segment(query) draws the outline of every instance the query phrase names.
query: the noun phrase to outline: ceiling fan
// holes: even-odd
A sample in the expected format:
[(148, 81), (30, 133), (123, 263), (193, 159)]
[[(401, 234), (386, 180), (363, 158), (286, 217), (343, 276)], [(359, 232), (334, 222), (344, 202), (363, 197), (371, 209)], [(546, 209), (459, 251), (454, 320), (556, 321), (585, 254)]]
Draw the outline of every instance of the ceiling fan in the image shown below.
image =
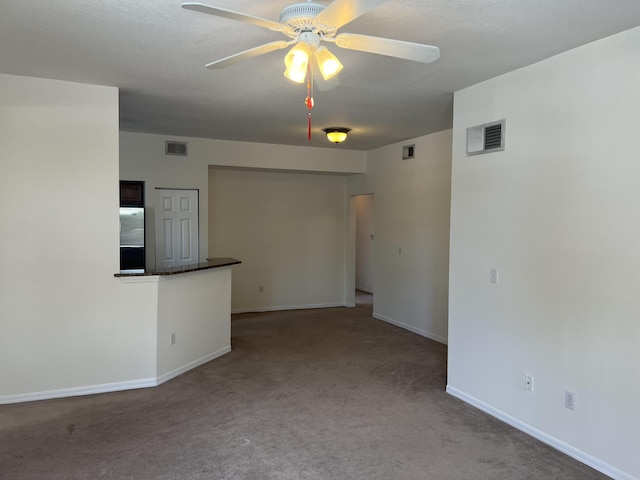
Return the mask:
[(431, 63), (440, 57), (439, 47), (386, 38), (350, 33), (337, 33), (338, 29), (380, 5), (387, 0), (333, 0), (328, 6), (309, 0), (305, 3), (298, 3), (287, 6), (280, 13), (278, 22), (196, 2), (186, 2), (182, 4), (183, 8), (247, 23), (283, 33), (292, 40), (286, 41), (274, 41), (206, 64), (206, 68), (215, 69), (224, 68), (245, 60), (294, 45), (285, 58), (285, 77), (302, 84), (311, 68), (317, 68), (326, 81), (336, 76), (343, 68), (338, 59), (321, 42), (328, 42), (342, 48), (389, 56), (424, 63)]

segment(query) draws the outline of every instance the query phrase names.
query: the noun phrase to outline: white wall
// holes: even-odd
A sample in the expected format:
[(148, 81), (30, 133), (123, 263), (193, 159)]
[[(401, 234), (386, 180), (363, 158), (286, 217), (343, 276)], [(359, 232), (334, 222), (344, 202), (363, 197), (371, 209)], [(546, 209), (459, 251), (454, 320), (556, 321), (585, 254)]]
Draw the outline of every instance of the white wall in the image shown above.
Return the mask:
[(235, 312), (344, 305), (344, 267), (346, 259), (347, 178), (343, 176), (284, 172), (211, 168), (209, 174), (209, 250), (212, 256), (229, 256), (240, 259), (243, 263), (234, 267), (232, 294), (232, 308)]
[(2, 170), (0, 177), (0, 224), (3, 228), (0, 255), (0, 403), (67, 394), (79, 388), (84, 390), (118, 388), (155, 376), (155, 297), (151, 288), (126, 288), (112, 275), (119, 270), (118, 244), (118, 89), (0, 74), (0, 150)]
[[(199, 188), (201, 201), (201, 259), (209, 255), (209, 165), (248, 169), (235, 171), (237, 190), (265, 194), (264, 208), (280, 203), (268, 216), (254, 221), (264, 228), (283, 228), (268, 238), (275, 241), (261, 256), (283, 260), (272, 264), (271, 278), (284, 279), (263, 283), (265, 293), (256, 299), (255, 279), (246, 276), (250, 291), (239, 307), (279, 308), (321, 306), (352, 303), (353, 268), (355, 239), (350, 226), (356, 219), (347, 195), (347, 175), (365, 173), (368, 155), (373, 157), (371, 185), (380, 190), (390, 206), (382, 216), (389, 238), (396, 230), (394, 208), (420, 210), (414, 201), (394, 203), (395, 192), (407, 189), (403, 184), (389, 190), (387, 179), (406, 179), (418, 193), (416, 198), (441, 202), (440, 188), (442, 153), (449, 143), (447, 133), (416, 140), (429, 160), (428, 166), (406, 168), (405, 173), (396, 172), (395, 148), (364, 152), (257, 144), (127, 133), (118, 133), (117, 89), (40, 79), (0, 75), (2, 165), (0, 215), (4, 231), (20, 235), (6, 235), (0, 255), (0, 379), (0, 403), (152, 385), (172, 364), (158, 365), (158, 282), (125, 282), (112, 277), (118, 270), (118, 179), (145, 180), (150, 211), (146, 218), (153, 219), (154, 187)], [(446, 335), (446, 328), (434, 327), (433, 304), (425, 305), (423, 291), (414, 295), (412, 286), (428, 288), (442, 279), (429, 270), (423, 277), (419, 262), (391, 272), (406, 290), (391, 291), (382, 304), (386, 309), (402, 304), (388, 319), (433, 336)], [(165, 139), (189, 141), (190, 157), (165, 157)], [(253, 256), (218, 247), (215, 228), (211, 255), (235, 255), (248, 264)], [(433, 227), (434, 214), (423, 215), (403, 225), (425, 221)], [(424, 241), (402, 230), (408, 246)], [(417, 173), (428, 175), (423, 184), (410, 180)], [(430, 253), (437, 242), (427, 239), (426, 248)], [(386, 275), (383, 263), (376, 275)], [(245, 189), (256, 180), (255, 190)], [(431, 259), (425, 265), (437, 266)], [(378, 259), (389, 260), (385, 253)], [(148, 255), (154, 256), (152, 244)]]
[(374, 226), (374, 194), (355, 196), (356, 222), (356, 240), (355, 263), (355, 284), (357, 289), (370, 293), (374, 292), (373, 268), (374, 260)]
[[(120, 180), (144, 180), (146, 189), (147, 268), (155, 267), (155, 194), (154, 189), (159, 187), (185, 189), (198, 188), (200, 201), (200, 260), (213, 256), (207, 251), (209, 230), (208, 165), (242, 168), (289, 171), (349, 174), (366, 172), (366, 153), (332, 148), (314, 148), (238, 142), (197, 138), (120, 132)], [(189, 156), (166, 156), (165, 151), (165, 140), (184, 141), (188, 143)], [(230, 256), (222, 252), (218, 253), (223, 256)]]
[[(222, 267), (177, 275), (159, 276), (158, 281), (158, 328), (157, 349), (158, 353), (157, 374), (160, 383), (217, 357), (231, 350), (231, 313), (230, 308), (232, 267)], [(171, 343), (171, 335), (175, 333), (175, 344)]]
[[(448, 280), (450, 181), (451, 169), (451, 131), (444, 131), (368, 152), (367, 175), (352, 177), (350, 184), (350, 194), (375, 193), (375, 229), (374, 277), (375, 291), (374, 316), (441, 342), (447, 343), (447, 302)], [(402, 145), (415, 143), (415, 158), (402, 161)]]
[[(451, 223), (449, 391), (534, 434), (616, 478), (640, 477), (639, 437), (640, 373), (640, 295), (640, 253), (638, 123), (640, 116), (640, 29), (635, 29), (558, 56), (467, 89), (455, 94)], [(506, 117), (506, 151), (466, 158), (465, 128)], [(564, 390), (576, 393), (576, 411), (564, 408)], [(524, 391), (524, 373), (534, 376), (534, 392)], [(499, 268), (499, 284), (489, 284), (489, 268)]]

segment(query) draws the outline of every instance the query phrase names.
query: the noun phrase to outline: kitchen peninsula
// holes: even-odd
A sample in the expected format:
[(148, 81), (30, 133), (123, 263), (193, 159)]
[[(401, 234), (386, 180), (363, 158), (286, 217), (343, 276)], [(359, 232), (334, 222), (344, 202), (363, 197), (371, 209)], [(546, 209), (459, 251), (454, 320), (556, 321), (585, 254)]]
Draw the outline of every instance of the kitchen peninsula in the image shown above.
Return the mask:
[(156, 386), (185, 372), (231, 351), (231, 267), (242, 262), (232, 258), (212, 258), (201, 263), (136, 272), (123, 272), (114, 274), (123, 284), (127, 284), (132, 288), (145, 290), (144, 295), (149, 296), (148, 289), (152, 287), (151, 298), (155, 300), (156, 332)]

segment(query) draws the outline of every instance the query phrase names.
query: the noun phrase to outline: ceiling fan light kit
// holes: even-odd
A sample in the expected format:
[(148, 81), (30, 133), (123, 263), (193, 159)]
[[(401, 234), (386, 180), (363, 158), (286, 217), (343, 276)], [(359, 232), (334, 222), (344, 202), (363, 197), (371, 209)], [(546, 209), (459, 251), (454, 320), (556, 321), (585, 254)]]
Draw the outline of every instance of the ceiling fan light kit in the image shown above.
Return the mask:
[[(320, 42), (330, 42), (341, 48), (388, 56), (423, 63), (431, 63), (440, 57), (439, 47), (385, 38), (358, 34), (346, 33), (337, 34), (338, 29), (386, 2), (388, 0), (334, 0), (326, 5), (309, 0), (304, 3), (296, 3), (288, 6), (281, 10), (278, 22), (196, 2), (186, 2), (181, 5), (186, 9), (251, 24), (279, 32), (290, 38), (290, 41), (274, 41), (206, 64), (206, 68), (215, 69), (228, 67), (238, 62), (269, 53), (295, 44), (285, 56), (285, 77), (297, 83), (304, 83), (306, 78), (308, 94), (306, 102), (309, 113), (309, 140), (311, 129), (311, 115), (314, 66), (318, 68), (325, 82), (334, 77), (344, 68), (337, 57)], [(343, 142), (349, 129), (344, 134)]]
[(324, 79), (325, 80), (329, 80), (337, 75), (343, 68), (342, 64), (335, 55), (324, 46), (320, 46), (316, 51), (316, 58), (319, 69)]
[(311, 48), (306, 42), (299, 42), (289, 51), (285, 57), (284, 61), (286, 69), (285, 68), (284, 76), (297, 83), (304, 83), (311, 54)]
[(333, 143), (337, 144), (345, 141), (351, 129), (342, 127), (330, 127), (324, 129), (328, 140)]
[(285, 57), (284, 63), (286, 68), (284, 74), (289, 79), (297, 83), (304, 83), (307, 75), (308, 67), (310, 62), (315, 62), (324, 80), (329, 80), (337, 75), (343, 68), (341, 62), (324, 46), (320, 46), (313, 50), (313, 47), (306, 43), (301, 41), (292, 48)]

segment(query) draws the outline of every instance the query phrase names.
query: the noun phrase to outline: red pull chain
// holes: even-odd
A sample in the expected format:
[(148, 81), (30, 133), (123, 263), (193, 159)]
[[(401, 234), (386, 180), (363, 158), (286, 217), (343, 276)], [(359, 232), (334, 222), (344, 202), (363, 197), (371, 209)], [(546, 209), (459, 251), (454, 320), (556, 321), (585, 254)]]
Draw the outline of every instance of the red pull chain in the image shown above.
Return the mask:
[(309, 62), (307, 76), (307, 96), (305, 100), (305, 103), (308, 109), (308, 140), (311, 141), (312, 116), (311, 111), (314, 105), (312, 86), (313, 88), (313, 74), (311, 66), (311, 62)]

